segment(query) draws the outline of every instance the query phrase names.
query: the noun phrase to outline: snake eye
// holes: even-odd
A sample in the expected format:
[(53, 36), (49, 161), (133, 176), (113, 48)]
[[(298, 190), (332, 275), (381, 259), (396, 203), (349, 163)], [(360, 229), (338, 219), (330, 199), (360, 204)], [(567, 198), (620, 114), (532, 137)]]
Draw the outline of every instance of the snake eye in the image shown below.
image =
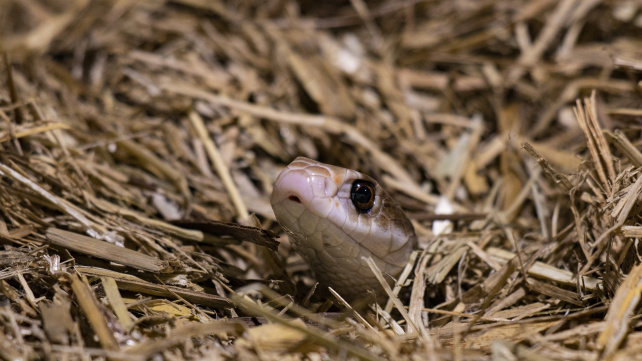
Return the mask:
[(375, 188), (374, 184), (368, 181), (362, 180), (356, 180), (352, 185), (350, 196), (353, 203), (359, 212), (362, 213), (368, 212), (373, 207), (375, 198)]

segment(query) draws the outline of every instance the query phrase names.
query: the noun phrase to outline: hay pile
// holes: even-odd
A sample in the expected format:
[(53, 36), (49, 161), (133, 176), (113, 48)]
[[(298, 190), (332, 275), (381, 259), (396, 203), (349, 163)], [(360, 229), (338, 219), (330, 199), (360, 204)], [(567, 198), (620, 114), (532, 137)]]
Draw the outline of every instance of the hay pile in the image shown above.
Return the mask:
[[(640, 93), (642, 5), (635, 1), (563, 0), (447, 1), (259, 1), (7, 0), (0, 2), (0, 194), (0, 328), (1, 359), (256, 359), (548, 360), (639, 359), (642, 332), (637, 305), (642, 290), (640, 197), (642, 193), (640, 119)], [(404, 285), (386, 306), (356, 313), (334, 299), (327, 301), (307, 297), (314, 277), (283, 236), (273, 217), (267, 198), (279, 169), (299, 155), (362, 171), (380, 180), (412, 218), (422, 247), (400, 282)]]

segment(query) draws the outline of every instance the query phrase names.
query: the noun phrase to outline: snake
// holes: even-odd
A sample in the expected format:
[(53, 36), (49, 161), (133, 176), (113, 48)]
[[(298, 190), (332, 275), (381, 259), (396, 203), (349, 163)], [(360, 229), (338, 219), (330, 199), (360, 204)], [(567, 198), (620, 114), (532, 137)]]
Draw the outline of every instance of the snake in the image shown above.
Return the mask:
[(406, 265), (412, 252), (417, 246), (417, 238), (412, 224), (402, 209), (384, 189), (371, 177), (355, 170), (322, 163), (305, 157), (298, 157), (282, 170), (275, 180), (270, 200), (276, 219), (289, 238), (295, 249), (306, 260), (320, 285), (332, 288), (347, 300), (366, 295), (371, 291), (381, 295), (383, 287), (366, 260), (370, 257), (382, 272), (388, 284), (392, 284)]

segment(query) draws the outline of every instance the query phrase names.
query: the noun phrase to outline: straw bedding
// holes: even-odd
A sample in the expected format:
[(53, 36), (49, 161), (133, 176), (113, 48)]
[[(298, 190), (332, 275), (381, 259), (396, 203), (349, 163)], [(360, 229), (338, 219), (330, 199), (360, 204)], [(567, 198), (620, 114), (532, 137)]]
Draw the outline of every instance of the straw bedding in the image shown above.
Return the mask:
[[(7, 359), (320, 360), (324, 359), (405, 360), (627, 360), (639, 358), (642, 335), (638, 303), (642, 289), (640, 198), (642, 188), (640, 144), (642, 47), (642, 6), (636, 1), (563, 0), (443, 1), (252, 1), (8, 0), (0, 2), (0, 328), (0, 358)], [(379, 180), (411, 217), (421, 245), (388, 300), (367, 308), (316, 295), (314, 277), (274, 219), (268, 200), (276, 174), (298, 155), (362, 171)]]

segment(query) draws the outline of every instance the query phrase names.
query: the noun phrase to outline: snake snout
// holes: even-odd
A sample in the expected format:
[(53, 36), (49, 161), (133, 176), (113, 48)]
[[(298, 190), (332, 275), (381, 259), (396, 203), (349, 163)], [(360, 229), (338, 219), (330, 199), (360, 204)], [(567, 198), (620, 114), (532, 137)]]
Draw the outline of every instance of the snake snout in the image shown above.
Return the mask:
[(317, 208), (317, 203), (322, 200), (334, 197), (338, 191), (338, 185), (330, 178), (326, 176), (313, 173), (300, 169), (287, 169), (281, 173), (275, 182), (271, 200), (272, 205), (282, 203), (291, 202), (294, 204), (300, 204), (307, 208)]
[(275, 183), (273, 192), (271, 198), (271, 202), (273, 205), (281, 203), (290, 202), (301, 204), (307, 207), (313, 196), (313, 193), (308, 180), (308, 174), (300, 170), (286, 170), (280, 174)]

